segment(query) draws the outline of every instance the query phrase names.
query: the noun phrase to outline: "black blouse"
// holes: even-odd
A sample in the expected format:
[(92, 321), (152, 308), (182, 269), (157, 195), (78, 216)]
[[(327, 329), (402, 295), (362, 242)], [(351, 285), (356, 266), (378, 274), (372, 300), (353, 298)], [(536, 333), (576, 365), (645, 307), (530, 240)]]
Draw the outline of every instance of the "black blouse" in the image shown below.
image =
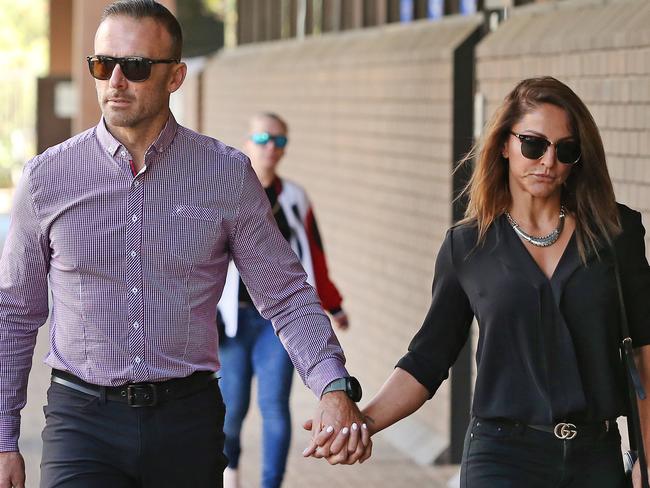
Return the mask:
[[(467, 339), (472, 318), (476, 317), (479, 327), (478, 349), (476, 353), (477, 373), (472, 411), (475, 416), (486, 418), (507, 418), (533, 424), (550, 424), (562, 420), (586, 422), (612, 418), (625, 414), (627, 407), (623, 370), (618, 351), (620, 333), (619, 308), (612, 253), (607, 247), (599, 251), (600, 257), (591, 256), (585, 266), (580, 259), (574, 234), (550, 280), (546, 277), (503, 216), (490, 227), (483, 245), (476, 247), (477, 231), (475, 225), (462, 225), (449, 230), (437, 257), (430, 309), (420, 330), (413, 339), (406, 354), (396, 365), (409, 372), (433, 394), (448, 375), (448, 371)], [(639, 213), (619, 204), (623, 233), (615, 240), (631, 334), (635, 347), (650, 344), (650, 271), (645, 255), (644, 230)]]

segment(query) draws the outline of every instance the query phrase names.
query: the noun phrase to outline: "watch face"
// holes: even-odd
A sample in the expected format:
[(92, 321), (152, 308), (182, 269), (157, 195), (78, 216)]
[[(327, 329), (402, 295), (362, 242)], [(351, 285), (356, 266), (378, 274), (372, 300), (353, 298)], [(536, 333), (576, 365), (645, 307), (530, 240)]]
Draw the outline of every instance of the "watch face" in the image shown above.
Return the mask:
[(359, 402), (362, 397), (362, 389), (360, 384), (358, 380), (354, 377), (348, 377), (347, 380), (347, 390), (346, 392), (351, 399), (355, 402)]

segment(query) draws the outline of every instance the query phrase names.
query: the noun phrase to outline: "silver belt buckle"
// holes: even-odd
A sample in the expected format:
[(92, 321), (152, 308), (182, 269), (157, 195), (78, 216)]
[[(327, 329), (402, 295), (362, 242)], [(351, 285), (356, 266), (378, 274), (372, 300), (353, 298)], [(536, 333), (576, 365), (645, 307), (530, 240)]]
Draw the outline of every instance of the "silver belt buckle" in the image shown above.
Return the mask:
[(577, 429), (575, 425), (570, 423), (561, 422), (555, 425), (554, 430), (554, 434), (558, 439), (565, 440), (570, 440), (576, 437), (577, 433)]

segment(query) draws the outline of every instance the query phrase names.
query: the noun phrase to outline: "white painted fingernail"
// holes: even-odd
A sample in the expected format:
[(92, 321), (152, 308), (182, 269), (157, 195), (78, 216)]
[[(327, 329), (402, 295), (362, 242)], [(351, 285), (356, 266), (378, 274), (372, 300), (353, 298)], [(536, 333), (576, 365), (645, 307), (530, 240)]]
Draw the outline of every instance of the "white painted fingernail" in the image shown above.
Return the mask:
[(332, 426), (328, 426), (326, 430), (327, 434), (328, 433), (334, 432), (332, 431), (334, 430)]
[(345, 426), (342, 430), (342, 434), (345, 435), (347, 435), (349, 431), (350, 430), (346, 427)]
[(363, 429), (367, 429), (367, 427), (366, 423), (363, 423), (362, 426)]
[(302, 454), (303, 454), (304, 457), (308, 452), (309, 450), (309, 448), (305, 448)]
[(358, 429), (358, 427), (356, 423), (353, 423), (351, 427), (353, 431), (359, 430)]

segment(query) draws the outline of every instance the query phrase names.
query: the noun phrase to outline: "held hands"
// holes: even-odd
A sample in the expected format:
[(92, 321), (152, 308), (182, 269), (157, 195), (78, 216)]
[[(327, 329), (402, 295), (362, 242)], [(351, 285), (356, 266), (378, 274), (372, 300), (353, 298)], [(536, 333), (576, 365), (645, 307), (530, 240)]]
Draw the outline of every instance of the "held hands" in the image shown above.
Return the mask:
[(311, 442), (303, 452), (303, 456), (308, 457), (324, 458), (331, 464), (353, 464), (359, 460), (360, 464), (370, 457), (372, 450), (372, 443), (369, 432), (362, 414), (355, 403), (342, 391), (333, 391), (323, 395), (313, 419), (305, 422), (302, 427), (312, 432)]

